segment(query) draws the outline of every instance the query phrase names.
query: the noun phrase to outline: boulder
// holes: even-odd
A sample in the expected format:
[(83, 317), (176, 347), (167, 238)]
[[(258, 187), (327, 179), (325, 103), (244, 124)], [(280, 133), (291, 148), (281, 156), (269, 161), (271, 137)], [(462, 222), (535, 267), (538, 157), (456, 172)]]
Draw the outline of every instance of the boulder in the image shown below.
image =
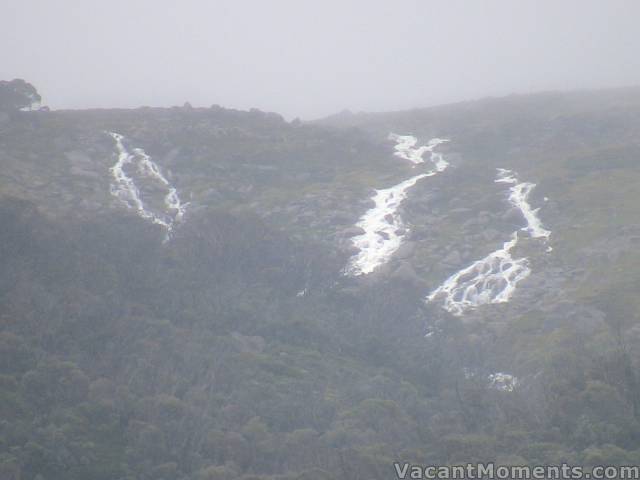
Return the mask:
[(416, 245), (415, 242), (407, 241), (400, 245), (400, 246), (394, 255), (396, 259), (406, 259), (412, 256), (414, 253)]
[(338, 236), (344, 238), (349, 238), (360, 235), (364, 234), (366, 232), (360, 227), (354, 226), (343, 229), (339, 231)]
[(397, 269), (395, 269), (391, 275), (391, 279), (409, 284), (414, 287), (424, 290), (426, 286), (425, 281), (419, 277), (409, 262), (402, 261)]

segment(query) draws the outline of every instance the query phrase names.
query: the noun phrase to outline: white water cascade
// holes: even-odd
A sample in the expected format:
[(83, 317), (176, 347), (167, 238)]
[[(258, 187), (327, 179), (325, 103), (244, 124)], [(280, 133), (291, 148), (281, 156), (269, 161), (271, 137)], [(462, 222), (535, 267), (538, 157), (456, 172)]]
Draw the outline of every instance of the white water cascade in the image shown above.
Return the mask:
[[(514, 172), (499, 168), (495, 182), (512, 184), (508, 200), (512, 205), (520, 210), (527, 223), (526, 226), (512, 233), (509, 241), (505, 242), (502, 247), (450, 276), (444, 283), (427, 296), (426, 301), (431, 302), (442, 299), (444, 309), (457, 316), (482, 305), (508, 302), (514, 293), (518, 283), (529, 276), (531, 272), (528, 258), (513, 259), (511, 252), (518, 243), (518, 232), (523, 231), (533, 238), (542, 238), (547, 241), (551, 232), (545, 229), (537, 215), (538, 209), (532, 209), (527, 199), (536, 184), (527, 182), (519, 182)], [(546, 251), (551, 251), (549, 246)]]
[(495, 183), (508, 183), (513, 185), (510, 189), (509, 201), (512, 205), (520, 210), (528, 224), (520, 230), (527, 232), (533, 238), (544, 238), (546, 241), (550, 236), (551, 232), (543, 227), (541, 221), (537, 215), (540, 208), (533, 209), (528, 202), (529, 195), (536, 184), (529, 182), (524, 182), (518, 183), (517, 178), (513, 172), (507, 169), (497, 168), (498, 174)]
[[(140, 148), (135, 148), (131, 154), (123, 144), (123, 135), (112, 132), (106, 132), (116, 141), (117, 161), (109, 170), (113, 178), (110, 188), (111, 194), (119, 200), (129, 209), (134, 209), (141, 218), (162, 226), (167, 230), (167, 240), (173, 230), (176, 222), (180, 222), (184, 216), (187, 205), (182, 203), (175, 188), (162, 173), (158, 165)], [(125, 170), (131, 171), (135, 166), (138, 174), (160, 184), (167, 192), (164, 198), (164, 212), (154, 212), (144, 203), (139, 189), (133, 179)]]
[(449, 141), (448, 139), (436, 138), (431, 139), (426, 145), (415, 148), (417, 141), (417, 137), (410, 135), (399, 135), (391, 132), (388, 139), (396, 141), (395, 151), (394, 155), (410, 161), (416, 165), (426, 162), (423, 157), (426, 152), (430, 153), (430, 159), (436, 166), (444, 164), (444, 169), (447, 165), (441, 153), (434, 152), (434, 149), (441, 144)]
[(371, 273), (381, 265), (385, 264), (398, 249), (406, 235), (407, 230), (398, 212), (398, 208), (407, 197), (409, 188), (413, 186), (423, 178), (435, 175), (445, 170), (449, 165), (440, 153), (434, 152), (436, 146), (449, 140), (441, 139), (433, 139), (425, 146), (414, 148), (417, 142), (416, 137), (390, 134), (389, 138), (396, 141), (396, 155), (412, 162), (416, 165), (424, 162), (423, 156), (426, 152), (430, 153), (430, 161), (433, 165), (432, 169), (424, 173), (417, 175), (389, 188), (376, 190), (372, 198), (375, 206), (366, 212), (355, 225), (365, 232), (352, 238), (353, 245), (358, 249), (358, 253), (351, 258), (345, 270), (346, 275), (358, 276)]

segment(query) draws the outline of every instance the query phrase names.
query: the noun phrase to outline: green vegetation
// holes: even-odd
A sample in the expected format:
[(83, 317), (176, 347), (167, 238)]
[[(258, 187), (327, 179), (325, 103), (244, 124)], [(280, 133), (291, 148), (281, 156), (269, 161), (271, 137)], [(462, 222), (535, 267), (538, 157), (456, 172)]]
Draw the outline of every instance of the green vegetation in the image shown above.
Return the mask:
[[(638, 297), (638, 169), (634, 158), (640, 125), (640, 95), (625, 91), (553, 98), (546, 95), (488, 101), (421, 111), (351, 118), (352, 125), (287, 123), (278, 115), (220, 109), (152, 109), (69, 112), (27, 112), (0, 125), (0, 476), (9, 480), (317, 480), (393, 477), (393, 462), (451, 464), (481, 461), (521, 464), (640, 464), (640, 301)], [(427, 291), (455, 267), (442, 259), (456, 249), (472, 260), (491, 251), (514, 222), (504, 216), (503, 188), (492, 183), (496, 166), (511, 168), (538, 185), (533, 203), (550, 196), (540, 215), (552, 232), (554, 253), (549, 257), (524, 244), (535, 274), (510, 304), (489, 306), (469, 318), (456, 318), (422, 302)], [(386, 186), (413, 170), (395, 159), (384, 139), (389, 130), (451, 136), (451, 172), (417, 185), (405, 207), (416, 247), (410, 262), (423, 284), (396, 277), (394, 263), (383, 274), (361, 282), (340, 275), (350, 253), (339, 245), (340, 231), (355, 224), (373, 187)], [(168, 172), (191, 208), (168, 244), (161, 229), (124, 210), (109, 195), (108, 169), (113, 163), (113, 143), (104, 130), (123, 132), (132, 146), (142, 146)], [(486, 375), (508, 370), (521, 380), (514, 392), (491, 388)], [(424, 339), (427, 324), (438, 333)], [(491, 227), (496, 238), (483, 236)]]
[(17, 110), (25, 108), (30, 108), (41, 101), (41, 97), (38, 93), (34, 86), (26, 82), (22, 79), (15, 79), (10, 81), (0, 80), (0, 112)]

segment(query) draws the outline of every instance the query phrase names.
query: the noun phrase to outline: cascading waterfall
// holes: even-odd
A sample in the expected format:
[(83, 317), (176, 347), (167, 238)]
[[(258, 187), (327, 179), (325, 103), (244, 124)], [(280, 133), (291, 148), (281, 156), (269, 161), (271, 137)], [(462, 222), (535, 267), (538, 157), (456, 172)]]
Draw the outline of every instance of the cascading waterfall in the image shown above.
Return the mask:
[[(117, 161), (109, 170), (113, 178), (110, 188), (111, 194), (119, 200), (129, 209), (134, 209), (141, 218), (162, 226), (167, 230), (167, 240), (173, 230), (176, 222), (182, 221), (187, 205), (182, 203), (175, 188), (162, 173), (158, 165), (140, 148), (135, 148), (131, 154), (123, 144), (124, 135), (112, 132), (106, 132), (116, 141)], [(128, 166), (132, 167), (137, 166), (138, 173), (162, 185), (167, 191), (164, 200), (165, 212), (154, 212), (144, 203), (139, 189), (135, 182), (125, 171)]]
[(407, 232), (406, 228), (398, 212), (398, 208), (407, 197), (409, 188), (415, 185), (420, 179), (438, 174), (447, 168), (448, 164), (440, 153), (434, 152), (436, 146), (449, 140), (441, 139), (433, 139), (427, 145), (415, 148), (417, 140), (414, 136), (390, 134), (389, 138), (396, 141), (396, 155), (408, 160), (416, 165), (424, 162), (423, 156), (426, 152), (430, 153), (430, 161), (433, 165), (432, 169), (424, 173), (417, 175), (389, 188), (376, 190), (372, 198), (375, 206), (366, 212), (355, 225), (365, 232), (352, 238), (353, 245), (358, 249), (358, 253), (351, 258), (345, 270), (346, 275), (358, 276), (371, 273), (377, 268), (387, 262), (400, 246)]
[(433, 151), (440, 144), (450, 141), (448, 139), (436, 138), (431, 139), (426, 145), (415, 148), (417, 141), (417, 137), (410, 135), (399, 135), (391, 132), (388, 139), (396, 141), (395, 150), (394, 155), (412, 162), (416, 165), (426, 162), (423, 157), (426, 152), (431, 152), (430, 160), (437, 166), (444, 162), (443, 155)]
[(543, 238), (546, 240), (550, 237), (551, 232), (543, 227), (541, 221), (537, 216), (539, 208), (533, 209), (528, 202), (529, 195), (536, 185), (530, 182), (523, 182), (519, 183), (513, 171), (501, 168), (497, 168), (498, 174), (495, 183), (508, 183), (513, 185), (510, 189), (509, 202), (521, 211), (527, 223), (527, 225), (520, 230), (527, 232), (531, 238)]
[[(443, 298), (443, 308), (454, 315), (458, 316), (481, 305), (507, 302), (511, 299), (518, 283), (529, 276), (531, 272), (528, 258), (513, 259), (511, 252), (518, 243), (518, 232), (523, 231), (533, 238), (542, 238), (545, 242), (549, 239), (551, 232), (544, 228), (537, 214), (539, 209), (533, 209), (528, 202), (528, 196), (536, 185), (529, 182), (519, 182), (515, 173), (509, 170), (499, 168), (495, 182), (512, 184), (508, 200), (512, 205), (520, 210), (527, 223), (524, 227), (512, 233), (509, 241), (505, 242), (501, 248), (450, 276), (444, 283), (427, 296), (426, 301), (432, 302)], [(546, 251), (552, 251), (549, 246)]]
[(140, 148), (134, 149), (134, 154), (141, 159), (139, 165), (139, 169), (141, 173), (146, 173), (166, 187), (168, 191), (164, 199), (164, 203), (167, 210), (175, 212), (174, 218), (175, 222), (181, 220), (184, 215), (186, 207), (186, 204), (182, 204), (177, 192), (176, 188), (171, 185), (167, 178), (163, 176), (160, 169), (156, 163), (151, 160), (144, 150)]
[(431, 302), (440, 297), (444, 297), (443, 308), (453, 314), (459, 316), (468, 310), (484, 304), (507, 302), (513, 294), (518, 283), (530, 274), (529, 262), (527, 258), (512, 259), (511, 250), (517, 245), (518, 235), (515, 231), (509, 241), (505, 242), (501, 248), (452, 275), (438, 288), (428, 295), (427, 301)]

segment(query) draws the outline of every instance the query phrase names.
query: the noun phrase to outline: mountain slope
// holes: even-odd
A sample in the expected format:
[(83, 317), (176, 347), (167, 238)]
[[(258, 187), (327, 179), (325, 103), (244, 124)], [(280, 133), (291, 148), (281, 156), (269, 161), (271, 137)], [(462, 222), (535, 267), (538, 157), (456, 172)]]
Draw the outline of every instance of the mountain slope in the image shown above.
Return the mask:
[[(640, 389), (636, 372), (640, 363), (640, 339), (637, 262), (640, 134), (640, 90), (620, 90), (511, 97), (406, 112), (338, 116), (309, 124), (288, 123), (276, 114), (188, 108), (49, 112), (26, 112), (0, 125), (0, 397), (0, 477), (12, 479), (277, 479), (394, 478), (393, 461), (437, 464), (484, 461), (539, 464), (565, 462), (585, 465), (640, 462)], [(481, 274), (494, 273), (494, 282), (476, 282), (470, 291), (471, 306), (446, 310), (442, 296), (427, 303), (427, 297), (454, 276), (461, 286), (471, 265)], [(502, 272), (520, 274), (502, 298)], [(518, 240), (495, 265), (492, 256), (514, 237)]]

